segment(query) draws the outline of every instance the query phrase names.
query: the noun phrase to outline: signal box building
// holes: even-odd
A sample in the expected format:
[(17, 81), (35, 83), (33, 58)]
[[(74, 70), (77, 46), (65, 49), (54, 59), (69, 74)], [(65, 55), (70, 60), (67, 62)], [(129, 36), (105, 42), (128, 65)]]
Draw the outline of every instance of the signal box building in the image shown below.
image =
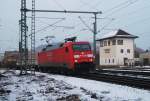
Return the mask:
[(133, 65), (134, 63), (134, 39), (138, 37), (133, 35), (132, 35), (124, 31), (119, 29), (120, 30), (113, 31), (101, 37), (101, 39), (96, 40), (100, 42), (99, 56), (100, 54), (99, 65), (101, 66), (105, 66), (103, 67), (107, 66), (111, 67), (116, 66), (122, 66)]

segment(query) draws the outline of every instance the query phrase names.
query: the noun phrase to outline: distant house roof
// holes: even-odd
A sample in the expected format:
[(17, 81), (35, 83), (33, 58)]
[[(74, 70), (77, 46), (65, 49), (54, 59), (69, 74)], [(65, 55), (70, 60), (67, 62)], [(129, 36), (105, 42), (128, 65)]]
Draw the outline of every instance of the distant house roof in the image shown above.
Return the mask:
[(106, 40), (105, 39), (118, 38), (138, 38), (138, 36), (133, 35), (126, 32), (120, 29), (118, 30), (116, 30), (111, 32), (107, 34), (106, 34), (96, 41)]
[(4, 56), (5, 57), (7, 57), (17, 55), (19, 54), (19, 51), (5, 51)]

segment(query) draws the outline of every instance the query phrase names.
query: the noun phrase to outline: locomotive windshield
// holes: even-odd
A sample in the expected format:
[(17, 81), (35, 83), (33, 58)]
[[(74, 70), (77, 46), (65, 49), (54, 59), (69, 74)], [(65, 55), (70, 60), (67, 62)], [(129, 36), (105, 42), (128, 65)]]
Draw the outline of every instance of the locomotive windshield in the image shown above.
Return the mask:
[(89, 44), (74, 44), (73, 46), (73, 50), (76, 51), (82, 51), (91, 50), (91, 48)]

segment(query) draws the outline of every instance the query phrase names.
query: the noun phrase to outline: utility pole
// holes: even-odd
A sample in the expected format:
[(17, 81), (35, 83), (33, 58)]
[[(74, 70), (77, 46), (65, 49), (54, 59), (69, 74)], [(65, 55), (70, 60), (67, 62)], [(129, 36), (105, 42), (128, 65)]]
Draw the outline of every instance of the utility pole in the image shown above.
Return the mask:
[(34, 12), (35, 8), (35, 0), (32, 0), (32, 9), (31, 16), (32, 14), (31, 19), (31, 35), (30, 33), (31, 37), (30, 35), (31, 39), (31, 51), (30, 64), (30, 68), (29, 68), (32, 74), (32, 71), (34, 75), (35, 73), (35, 64), (36, 66), (35, 61), (36, 63), (35, 58), (36, 58), (35, 55), (36, 57), (35, 46), (35, 10)]
[[(22, 48), (21, 43), (21, 20), (19, 20), (19, 58), (18, 63), (20, 67), (21, 67), (21, 46)], [(19, 69), (21, 70), (22, 68)]]
[[(79, 18), (82, 22), (93, 34), (93, 53), (95, 57), (95, 60), (96, 60), (96, 41), (97, 27), (97, 13), (95, 11), (94, 16), (94, 20), (93, 27), (94, 25), (93, 29), (90, 28), (83, 19), (79, 16)], [(96, 61), (93, 61), (95, 62), (96, 64)]]
[(28, 62), (28, 52), (27, 41), (28, 37), (27, 39), (28, 35), (27, 37), (27, 31), (26, 16), (26, 11), (27, 13), (26, 8), (26, 0), (21, 0), (21, 13), (20, 28), (21, 30), (20, 34), (21, 32), (19, 45), (20, 51), (19, 49), (20, 57), (20, 75), (25, 74), (27, 74), (27, 70), (26, 70)]
[[(95, 61), (96, 59), (96, 41), (97, 29), (97, 13), (94, 13), (94, 21), (95, 19), (94, 24), (94, 29), (93, 33), (94, 31), (93, 36), (93, 48), (95, 57)], [(95, 62), (96, 65), (96, 61)]]

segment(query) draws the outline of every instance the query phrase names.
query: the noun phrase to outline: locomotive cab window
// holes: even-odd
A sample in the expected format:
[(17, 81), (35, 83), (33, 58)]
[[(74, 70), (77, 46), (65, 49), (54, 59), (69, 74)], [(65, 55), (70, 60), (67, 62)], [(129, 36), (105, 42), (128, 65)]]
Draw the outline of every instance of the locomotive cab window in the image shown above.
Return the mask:
[(66, 47), (65, 50), (66, 53), (70, 52), (69, 51), (68, 47)]
[(91, 50), (91, 48), (89, 44), (74, 44), (73, 46), (73, 50), (76, 51), (84, 51)]

